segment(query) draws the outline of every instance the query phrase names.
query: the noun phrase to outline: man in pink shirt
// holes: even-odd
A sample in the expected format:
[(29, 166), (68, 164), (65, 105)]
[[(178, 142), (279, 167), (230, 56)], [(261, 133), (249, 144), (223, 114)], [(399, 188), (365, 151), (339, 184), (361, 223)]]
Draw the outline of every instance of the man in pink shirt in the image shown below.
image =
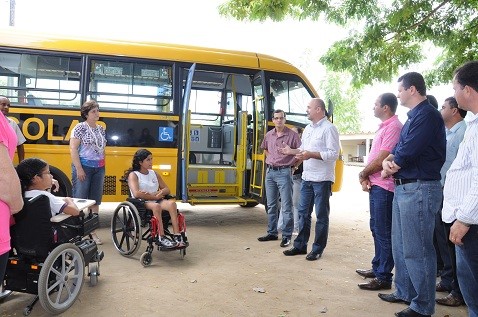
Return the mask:
[(402, 125), (395, 114), (398, 102), (396, 96), (391, 93), (384, 93), (378, 97), (374, 105), (374, 116), (381, 120), (378, 131), (376, 132), (368, 158), (367, 166), (359, 174), (359, 180), (363, 191), (369, 192), (370, 210), (370, 228), (374, 239), (375, 253), (372, 263), (372, 269), (365, 270), (357, 268), (356, 272), (361, 276), (373, 279), (366, 283), (357, 284), (361, 289), (372, 290), (390, 289), (393, 275), (391, 272), (394, 266), (394, 262), (392, 254), (391, 237), (392, 215), (392, 204), (394, 193), (394, 185), (393, 178), (382, 178), (380, 172), (382, 169), (382, 162), (387, 157), (398, 142)]
[(261, 145), (266, 157), (267, 170), (266, 174), (265, 183), (267, 206), (268, 225), (267, 234), (258, 238), (260, 242), (278, 240), (278, 231), (277, 226), (278, 218), (279, 198), (280, 196), (280, 212), (283, 213), (283, 223), (281, 247), (286, 247), (290, 245), (293, 228), (292, 195), (292, 167), (297, 161), (294, 155), (280, 153), (280, 149), (286, 146), (295, 147), (299, 147), (301, 143), (298, 133), (290, 129), (285, 125), (286, 121), (286, 113), (282, 110), (276, 109), (273, 114), (273, 120), (275, 128), (267, 132)]

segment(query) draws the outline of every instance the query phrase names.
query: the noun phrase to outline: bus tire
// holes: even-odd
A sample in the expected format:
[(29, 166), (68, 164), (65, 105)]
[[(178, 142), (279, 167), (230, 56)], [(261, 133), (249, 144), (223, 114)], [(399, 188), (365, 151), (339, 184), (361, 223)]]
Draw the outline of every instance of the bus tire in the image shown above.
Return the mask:
[(70, 179), (59, 169), (55, 167), (51, 166), (50, 167), (50, 173), (52, 174), (53, 178), (57, 180), (59, 184), (60, 189), (56, 192), (52, 191), (53, 194), (57, 196), (64, 197), (72, 197), (72, 185)]
[(248, 202), (244, 205), (239, 205), (244, 208), (249, 208), (257, 206), (260, 203), (256, 202)]

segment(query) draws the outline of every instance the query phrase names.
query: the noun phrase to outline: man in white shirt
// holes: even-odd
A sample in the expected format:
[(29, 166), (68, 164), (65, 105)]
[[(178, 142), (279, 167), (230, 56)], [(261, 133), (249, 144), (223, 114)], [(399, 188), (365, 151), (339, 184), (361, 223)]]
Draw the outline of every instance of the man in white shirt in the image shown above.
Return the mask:
[(443, 222), (452, 223), (449, 238), (455, 245), (458, 280), (462, 294), (469, 311), (469, 316), (478, 316), (478, 199), (478, 67), (478, 61), (473, 61), (464, 64), (455, 71), (453, 82), (454, 95), (460, 108), (471, 111), (473, 115), (467, 120), (467, 127), (464, 138), (459, 147), (457, 155), (446, 175), (442, 216)]
[(325, 104), (320, 98), (313, 98), (307, 106), (308, 119), (312, 122), (304, 130), (302, 136), (302, 145), (297, 149), (291, 149), (288, 145), (281, 149), (283, 154), (295, 155), (298, 160), (303, 162), (303, 170), (298, 212), (299, 218), (299, 231), (292, 248), (283, 252), (287, 257), (307, 253), (307, 245), (311, 229), (311, 215), (314, 205), (316, 214), (315, 236), (311, 251), (305, 258), (311, 262), (320, 258), (327, 244), (330, 206), (329, 201), (332, 185), (335, 180), (335, 164), (340, 152), (339, 134), (336, 128), (328, 119)]

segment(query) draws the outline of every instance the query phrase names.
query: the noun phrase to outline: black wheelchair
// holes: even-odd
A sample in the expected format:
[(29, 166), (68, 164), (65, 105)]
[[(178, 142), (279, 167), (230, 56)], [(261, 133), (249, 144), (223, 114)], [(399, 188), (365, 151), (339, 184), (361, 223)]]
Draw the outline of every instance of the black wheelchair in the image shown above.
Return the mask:
[[(174, 251), (179, 250), (181, 257), (184, 258), (186, 254), (186, 249), (189, 245), (187, 238), (185, 221), (183, 213), (178, 212), (178, 223), (184, 245), (173, 248), (165, 248), (160, 245), (158, 233), (158, 223), (156, 217), (154, 217), (151, 210), (145, 208), (144, 200), (129, 197), (126, 201), (120, 203), (114, 212), (111, 224), (111, 232), (114, 245), (121, 255), (127, 257), (131, 257), (137, 252), (141, 245), (142, 240), (147, 241), (146, 251), (141, 255), (140, 261), (144, 268), (152, 264), (152, 254), (155, 244), (159, 251)], [(170, 220), (170, 216), (168, 212), (163, 212), (162, 218), (165, 236), (170, 239), (174, 239), (173, 234), (169, 231), (168, 226)], [(171, 196), (164, 199), (171, 199)], [(144, 232), (142, 228), (146, 228)]]
[[(96, 214), (90, 213), (86, 215), (82, 212), (79, 217), (51, 216), (49, 198), (43, 194), (31, 199), (25, 199), (24, 208), (18, 213), (14, 215), (15, 223), (11, 228), (12, 250), (8, 260), (3, 289), (7, 290), (36, 295), (32, 302), (24, 309), (23, 314), (26, 316), (30, 314), (35, 304), (39, 301), (42, 307), (51, 314), (61, 314), (74, 304), (81, 291), (86, 267), (91, 287), (96, 285), (100, 274), (99, 263), (104, 255), (103, 251), (99, 252), (96, 244), (89, 234), (99, 227), (99, 220)], [(61, 217), (62, 221), (56, 221)]]

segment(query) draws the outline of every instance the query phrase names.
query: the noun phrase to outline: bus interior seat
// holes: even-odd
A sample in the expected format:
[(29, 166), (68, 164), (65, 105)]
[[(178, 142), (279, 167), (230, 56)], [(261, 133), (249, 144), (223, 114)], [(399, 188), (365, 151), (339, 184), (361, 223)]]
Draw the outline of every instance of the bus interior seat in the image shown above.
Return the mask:
[(40, 99), (31, 94), (29, 94), (28, 93), (27, 98), (28, 105), (39, 106), (43, 106), (43, 105)]

